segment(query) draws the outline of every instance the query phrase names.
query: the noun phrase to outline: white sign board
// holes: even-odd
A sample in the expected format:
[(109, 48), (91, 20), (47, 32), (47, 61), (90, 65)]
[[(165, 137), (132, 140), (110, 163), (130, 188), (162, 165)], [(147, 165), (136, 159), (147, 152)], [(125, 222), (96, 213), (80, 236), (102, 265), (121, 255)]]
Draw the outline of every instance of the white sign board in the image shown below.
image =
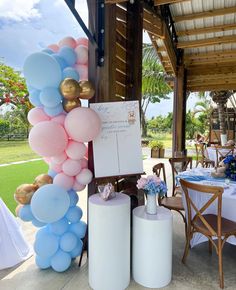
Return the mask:
[(140, 123), (139, 108), (139, 101), (127, 101), (124, 102), (94, 103), (90, 104), (90, 108), (97, 112), (102, 121), (102, 128), (100, 134), (93, 142), (94, 165), (95, 171), (95, 177), (100, 177), (124, 175), (140, 173), (143, 173), (142, 149), (141, 146)]

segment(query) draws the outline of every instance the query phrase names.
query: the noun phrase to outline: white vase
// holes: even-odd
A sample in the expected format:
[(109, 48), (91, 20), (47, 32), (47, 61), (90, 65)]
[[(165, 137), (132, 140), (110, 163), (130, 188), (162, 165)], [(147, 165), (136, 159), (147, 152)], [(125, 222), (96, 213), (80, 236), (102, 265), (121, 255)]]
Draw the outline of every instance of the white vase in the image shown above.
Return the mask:
[(148, 194), (147, 193), (146, 210), (147, 214), (153, 214), (153, 215), (157, 214), (157, 210), (156, 195)]

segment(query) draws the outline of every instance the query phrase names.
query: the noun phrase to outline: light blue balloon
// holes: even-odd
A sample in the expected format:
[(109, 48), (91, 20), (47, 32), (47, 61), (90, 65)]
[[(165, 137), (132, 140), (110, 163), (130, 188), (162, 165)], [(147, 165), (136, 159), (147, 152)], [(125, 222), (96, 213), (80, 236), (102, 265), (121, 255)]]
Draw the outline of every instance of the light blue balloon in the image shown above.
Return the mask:
[(38, 255), (44, 258), (48, 258), (54, 255), (57, 251), (59, 247), (59, 241), (57, 236), (51, 233), (45, 233), (38, 236), (37, 237), (34, 244), (34, 249), (37, 255)]
[(57, 172), (51, 169), (48, 170), (48, 175), (52, 177), (53, 179), (58, 173)]
[(55, 234), (57, 235), (61, 235), (65, 233), (68, 229), (69, 225), (67, 219), (64, 218), (60, 219), (60, 220), (53, 223), (49, 224), (50, 231)]
[(66, 214), (66, 218), (72, 223), (76, 223), (80, 221), (79, 220), (81, 219), (83, 213), (82, 212), (81, 208), (76, 206), (72, 207), (70, 207)]
[(83, 242), (79, 239), (78, 239), (76, 247), (70, 252), (71, 258), (75, 258), (81, 255), (82, 250), (83, 246)]
[(67, 46), (63, 46), (59, 51), (59, 56), (60, 56), (65, 60), (68, 65), (69, 66), (73, 66), (76, 62), (77, 56), (74, 50), (74, 49), (71, 48)]
[(67, 232), (63, 234), (60, 239), (60, 247), (63, 251), (68, 252), (72, 251), (76, 246), (77, 244), (77, 238), (75, 234), (71, 232)]
[(63, 72), (63, 79), (67, 78), (71, 78), (77, 80), (77, 82), (80, 78), (79, 74), (78, 73), (74, 68), (68, 67), (64, 69)]
[(72, 190), (68, 191), (68, 192), (70, 200), (70, 207), (74, 206), (78, 203), (79, 197), (77, 193), (75, 192), (77, 191)]
[(33, 225), (37, 227), (42, 227), (46, 225), (45, 223), (41, 222), (36, 219), (33, 219), (32, 222)]
[(60, 66), (55, 59), (51, 56), (43, 52), (36, 52), (38, 53), (34, 53), (27, 57), (24, 64), (23, 71), (28, 84), (40, 90), (47, 87), (58, 87), (62, 79), (62, 75)]
[(37, 107), (41, 107), (43, 106), (41, 102), (40, 101), (39, 94), (40, 96), (40, 91), (35, 89), (31, 91), (29, 96), (29, 100), (33, 106)]
[(59, 220), (64, 216), (68, 209), (70, 204), (70, 199), (68, 194), (66, 190), (59, 186), (54, 184), (48, 184), (39, 188), (34, 194), (31, 200), (31, 209), (33, 214), (39, 221), (47, 223), (52, 223)]
[(54, 53), (53, 55), (52, 53), (52, 57), (57, 61), (60, 66), (62, 71), (68, 66), (68, 65), (63, 57), (59, 56), (59, 55)]
[(51, 265), (51, 259), (49, 258), (44, 258), (40, 256), (36, 255), (35, 260), (37, 266), (41, 269), (46, 269), (50, 267)]
[(62, 97), (62, 96), (57, 88), (49, 87), (44, 89), (43, 89), (39, 95), (40, 101), (43, 105), (49, 108), (52, 108), (58, 106), (60, 103), (61, 105)]
[(26, 221), (31, 221), (35, 218), (34, 217), (31, 210), (31, 206), (28, 204), (26, 205), (25, 205), (21, 208), (20, 208), (19, 212), (19, 216), (22, 220), (28, 222)]
[(74, 223), (70, 224), (69, 229), (69, 230), (75, 234), (76, 234), (77, 237), (81, 239), (84, 238), (85, 234), (86, 234), (87, 224), (84, 222), (80, 220), (78, 223)]
[(41, 236), (45, 236), (43, 235), (50, 233), (49, 226), (47, 225), (43, 227), (38, 230), (35, 237), (35, 240), (40, 239), (41, 239)]
[(61, 112), (62, 114), (63, 108), (62, 104), (60, 104), (55, 107), (51, 108), (45, 106), (44, 108), (44, 112), (49, 116), (53, 117), (59, 115)]
[(65, 252), (61, 250), (58, 250), (56, 254), (52, 257), (51, 261), (51, 265), (54, 270), (58, 272), (63, 272), (67, 270), (70, 266), (71, 262), (71, 258), (70, 254)]
[(54, 51), (48, 48), (44, 49), (41, 51), (50, 55), (54, 54)]

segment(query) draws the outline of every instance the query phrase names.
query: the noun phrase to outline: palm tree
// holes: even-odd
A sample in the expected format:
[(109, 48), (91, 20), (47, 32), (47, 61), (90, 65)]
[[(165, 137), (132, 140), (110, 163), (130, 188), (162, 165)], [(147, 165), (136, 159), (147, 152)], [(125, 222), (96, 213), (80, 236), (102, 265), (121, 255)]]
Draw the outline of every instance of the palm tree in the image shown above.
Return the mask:
[(165, 81), (165, 76), (163, 68), (159, 61), (155, 50), (153, 46), (149, 44), (143, 44), (143, 53), (142, 76), (142, 89), (141, 112), (142, 136), (145, 137), (147, 136), (147, 126), (145, 118), (147, 108), (150, 103), (154, 103), (159, 102), (163, 99), (168, 99), (167, 94), (171, 92), (171, 88), (169, 86)]
[(229, 97), (230, 97), (235, 93), (232, 91), (212, 91), (210, 94), (210, 95), (215, 103), (217, 104), (219, 118), (221, 134), (221, 139), (222, 137), (223, 139), (222, 134), (223, 136), (227, 134), (226, 127), (225, 109), (227, 101), (228, 101)]

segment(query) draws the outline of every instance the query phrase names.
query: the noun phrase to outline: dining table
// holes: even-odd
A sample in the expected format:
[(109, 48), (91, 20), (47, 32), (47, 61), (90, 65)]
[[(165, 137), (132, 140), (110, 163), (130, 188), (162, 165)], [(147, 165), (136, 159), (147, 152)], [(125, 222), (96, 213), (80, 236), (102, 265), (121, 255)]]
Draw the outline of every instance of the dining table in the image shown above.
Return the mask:
[[(224, 188), (222, 199), (222, 217), (232, 221), (236, 222), (236, 182), (232, 181), (227, 178), (213, 178), (211, 175), (213, 168), (195, 168), (190, 170), (179, 173), (177, 177), (176, 177), (178, 181), (181, 178), (191, 182), (213, 186), (219, 186)], [(192, 200), (199, 210), (211, 197), (212, 195), (193, 190), (189, 190), (189, 194)], [(208, 240), (205, 236), (199, 233), (195, 233), (190, 243), (191, 247), (193, 247), (199, 244)], [(217, 214), (217, 199), (204, 211), (204, 214)], [(230, 236), (226, 242), (236, 245), (236, 237)], [(183, 192), (182, 196), (184, 208), (187, 214), (187, 206), (184, 193)], [(195, 214), (195, 212), (192, 208), (192, 218)]]
[[(217, 156), (217, 152), (216, 147), (212, 146), (210, 147), (206, 147), (206, 152), (205, 150), (206, 154), (205, 152), (206, 157), (212, 161), (214, 161), (217, 166), (218, 163), (220, 161), (216, 159), (220, 157)], [(220, 148), (222, 149), (218, 149), (221, 153), (224, 156), (228, 154), (228, 152), (232, 149), (228, 148), (230, 149), (224, 148)]]

